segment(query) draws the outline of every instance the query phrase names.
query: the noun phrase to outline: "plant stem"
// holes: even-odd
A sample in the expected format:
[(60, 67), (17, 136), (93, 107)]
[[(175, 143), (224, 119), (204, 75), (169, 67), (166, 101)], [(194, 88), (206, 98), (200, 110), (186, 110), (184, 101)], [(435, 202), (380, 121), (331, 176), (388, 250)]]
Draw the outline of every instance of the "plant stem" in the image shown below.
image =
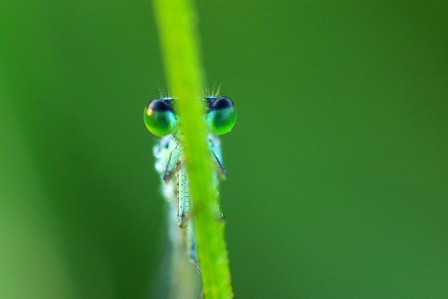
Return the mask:
[(233, 298), (228, 258), (224, 236), (224, 223), (218, 219), (217, 211), (218, 203), (218, 193), (213, 181), (214, 167), (211, 154), (207, 140), (207, 129), (204, 116), (205, 110), (202, 99), (203, 81), (203, 71), (199, 53), (199, 41), (196, 26), (196, 14), (191, 0), (153, 0), (158, 26), (168, 83), (172, 94), (176, 99), (176, 112), (180, 120), (181, 138), (188, 174), (191, 198), (193, 202), (193, 216), (199, 260), (202, 271), (203, 292), (206, 299), (225, 298)]

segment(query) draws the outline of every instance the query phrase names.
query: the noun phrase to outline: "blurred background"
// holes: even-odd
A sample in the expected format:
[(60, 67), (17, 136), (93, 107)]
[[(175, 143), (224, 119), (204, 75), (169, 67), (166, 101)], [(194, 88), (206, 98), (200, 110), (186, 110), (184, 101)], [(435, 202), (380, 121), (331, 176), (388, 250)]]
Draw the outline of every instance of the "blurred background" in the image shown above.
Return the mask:
[[(227, 239), (236, 298), (448, 298), (448, 5), (446, 1), (270, 1), (202, 0), (197, 2), (208, 88), (221, 84), (221, 92), (234, 100), (240, 115), (235, 129), (222, 138), (228, 178), (221, 186), (222, 207), (227, 219)], [(142, 119), (143, 106), (161, 90), (167, 92), (151, 1), (29, 1), (1, 0), (0, 11), (0, 298), (154, 298), (169, 283), (162, 279), (165, 241), (164, 202), (159, 192), (159, 179), (154, 170), (152, 147), (158, 140), (147, 132)]]

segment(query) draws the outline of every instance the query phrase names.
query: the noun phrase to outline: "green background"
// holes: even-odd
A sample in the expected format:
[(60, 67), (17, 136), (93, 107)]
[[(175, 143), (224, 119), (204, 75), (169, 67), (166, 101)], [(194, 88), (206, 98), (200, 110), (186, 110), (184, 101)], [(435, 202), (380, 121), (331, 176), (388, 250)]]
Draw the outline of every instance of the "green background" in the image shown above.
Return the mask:
[[(197, 2), (208, 88), (221, 84), (221, 92), (234, 100), (240, 116), (232, 133), (222, 137), (228, 180), (221, 185), (222, 206), (227, 220), (227, 239), (236, 298), (448, 298), (448, 3), (444, 1), (201, 1)], [(152, 145), (158, 140), (145, 130), (142, 115), (144, 105), (161, 91), (167, 92), (151, 1), (31, 1), (1, 0), (0, 11), (0, 298), (155, 298), (169, 284), (164, 275), (164, 202), (159, 192), (159, 180), (153, 168)]]

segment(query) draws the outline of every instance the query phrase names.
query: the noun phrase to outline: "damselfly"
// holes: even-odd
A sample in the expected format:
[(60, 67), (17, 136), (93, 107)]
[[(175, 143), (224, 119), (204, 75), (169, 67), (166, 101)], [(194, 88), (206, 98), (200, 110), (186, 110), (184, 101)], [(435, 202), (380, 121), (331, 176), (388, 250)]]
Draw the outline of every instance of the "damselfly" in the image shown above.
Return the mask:
[[(146, 126), (151, 133), (162, 138), (158, 144), (154, 146), (153, 152), (156, 159), (155, 167), (162, 180), (162, 192), (168, 203), (168, 219), (170, 227), (170, 238), (173, 244), (173, 249), (180, 257), (184, 256), (184, 260), (190, 258), (196, 268), (200, 269), (197, 253), (193, 222), (190, 215), (193, 209), (190, 199), (189, 186), (182, 145), (180, 141), (179, 119), (176, 114), (175, 107), (176, 100), (170, 96), (151, 100), (144, 110), (144, 121)], [(230, 132), (236, 122), (237, 112), (231, 99), (223, 96), (208, 96), (204, 98), (206, 110), (204, 116), (208, 126), (208, 142), (212, 156), (215, 162), (216, 169), (214, 179), (217, 184), (218, 178), (225, 179), (225, 170), (222, 163), (222, 153), (218, 136)], [(177, 267), (177, 263), (184, 263), (184, 261), (174, 261), (172, 266)], [(221, 215), (217, 206), (217, 219)], [(177, 252), (184, 249), (184, 254)]]

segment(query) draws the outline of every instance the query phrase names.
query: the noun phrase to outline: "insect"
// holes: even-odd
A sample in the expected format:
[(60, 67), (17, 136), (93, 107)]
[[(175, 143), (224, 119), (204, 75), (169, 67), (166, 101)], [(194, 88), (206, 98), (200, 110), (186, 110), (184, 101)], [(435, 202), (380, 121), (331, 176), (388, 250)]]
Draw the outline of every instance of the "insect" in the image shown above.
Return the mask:
[[(199, 270), (199, 262), (197, 254), (194, 227), (191, 217), (193, 209), (189, 191), (189, 185), (183, 150), (180, 140), (179, 119), (176, 113), (175, 106), (176, 100), (171, 97), (163, 97), (150, 101), (144, 110), (144, 121), (147, 128), (154, 135), (162, 137), (158, 144), (154, 146), (153, 151), (156, 160), (155, 167), (162, 180), (162, 192), (168, 203), (168, 220), (170, 224), (170, 237), (175, 248), (186, 248), (188, 256)], [(217, 185), (219, 178), (225, 179), (225, 171), (222, 161), (222, 154), (218, 135), (229, 133), (236, 123), (237, 113), (232, 100), (223, 96), (206, 96), (204, 100), (206, 109), (204, 115), (208, 128), (208, 142), (215, 164), (215, 171), (214, 180)], [(222, 215), (217, 207), (217, 218)]]

